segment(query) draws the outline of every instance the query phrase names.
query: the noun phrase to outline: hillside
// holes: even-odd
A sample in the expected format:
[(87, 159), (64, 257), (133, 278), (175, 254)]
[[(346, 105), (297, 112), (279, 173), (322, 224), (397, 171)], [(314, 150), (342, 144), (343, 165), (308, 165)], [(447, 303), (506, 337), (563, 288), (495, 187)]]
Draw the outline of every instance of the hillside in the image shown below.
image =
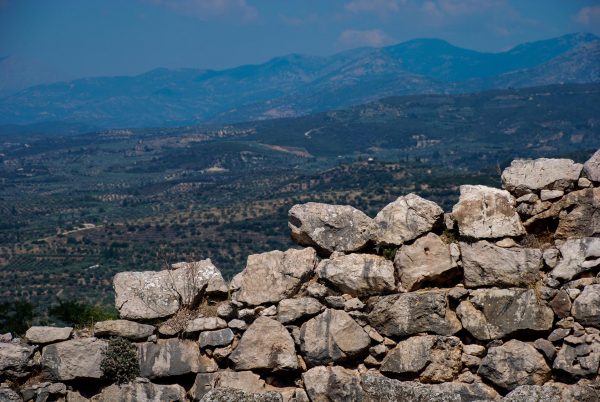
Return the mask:
[[(89, 78), (32, 87), (0, 99), (0, 124), (77, 123), (99, 128), (169, 126), (211, 122), (215, 123), (234, 122), (296, 116), (355, 105), (395, 95), (472, 92), (488, 89), (577, 82), (596, 82), (599, 76), (598, 49), (600, 40), (592, 34), (573, 34), (553, 39), (520, 45), (508, 51), (499, 53), (485, 53), (459, 48), (438, 39), (420, 39), (382, 48), (361, 48), (326, 57), (292, 55), (276, 58), (263, 64), (242, 66), (222, 71), (190, 69), (173, 70), (159, 69), (135, 76)], [(4, 126), (4, 132), (12, 129)]]
[(583, 162), (600, 144), (600, 84), (580, 84), (497, 91), (464, 95), (395, 97), (347, 109), (296, 118), (254, 122), (208, 128), (201, 126), (149, 129), (100, 131), (88, 134), (30, 134), (25, 142), (21, 134), (0, 135), (0, 275), (1, 301), (25, 299), (45, 307), (53, 302), (57, 293), (94, 302), (111, 303), (110, 279), (117, 271), (157, 269), (175, 261), (210, 257), (227, 278), (242, 270), (245, 255), (291, 245), (285, 230), (286, 213), (293, 204), (314, 201), (355, 205), (371, 216), (402, 193), (415, 192), (436, 202), (448, 210), (457, 199), (459, 186), (464, 183), (498, 185), (497, 172), (514, 157), (567, 156)]

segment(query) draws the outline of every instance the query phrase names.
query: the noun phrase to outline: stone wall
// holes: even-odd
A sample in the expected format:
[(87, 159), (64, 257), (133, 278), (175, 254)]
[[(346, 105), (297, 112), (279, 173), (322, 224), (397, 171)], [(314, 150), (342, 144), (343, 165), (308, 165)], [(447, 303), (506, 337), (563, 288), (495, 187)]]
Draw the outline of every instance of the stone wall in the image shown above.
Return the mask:
[[(302, 248), (248, 256), (246, 268), (227, 285), (210, 260), (174, 265), (172, 269), (159, 272), (128, 272), (115, 275), (116, 304), (122, 319), (95, 323), (94, 329), (31, 327), (24, 340), (6, 337), (0, 342), (1, 400), (134, 401), (516, 401), (600, 401), (598, 378), (600, 359), (600, 219), (600, 150), (584, 166), (564, 159), (515, 160), (502, 174), (503, 189), (462, 185), (458, 202), (447, 215), (434, 203), (413, 194), (401, 196), (372, 219), (353, 207), (312, 203), (293, 206), (288, 217), (292, 237)], [(100, 367), (110, 336), (125, 337), (136, 345), (140, 369), (139, 377), (125, 385), (109, 384)]]

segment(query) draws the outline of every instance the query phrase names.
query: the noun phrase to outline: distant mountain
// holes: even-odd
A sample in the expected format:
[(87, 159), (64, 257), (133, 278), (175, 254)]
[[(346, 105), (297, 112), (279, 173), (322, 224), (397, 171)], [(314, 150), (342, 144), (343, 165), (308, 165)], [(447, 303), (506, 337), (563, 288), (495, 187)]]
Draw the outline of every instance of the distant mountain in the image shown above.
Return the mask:
[(36, 61), (16, 56), (5, 56), (0, 58), (0, 97), (6, 96), (24, 89), (35, 85), (46, 84), (63, 80), (67, 78), (66, 74)]
[(486, 53), (459, 48), (439, 39), (418, 39), (383, 48), (360, 48), (326, 57), (292, 55), (276, 58), (260, 65), (247, 65), (220, 71), (192, 69), (158, 69), (133, 77), (99, 77), (35, 86), (0, 99), (0, 124), (27, 124), (49, 122), (82, 123), (98, 127), (125, 127), (171, 126), (199, 123), (220, 123), (297, 116), (360, 104), (390, 96), (421, 94), (477, 92), (481, 90), (563, 83), (600, 82), (600, 38), (591, 34), (571, 34), (562, 37), (520, 45), (506, 52)]

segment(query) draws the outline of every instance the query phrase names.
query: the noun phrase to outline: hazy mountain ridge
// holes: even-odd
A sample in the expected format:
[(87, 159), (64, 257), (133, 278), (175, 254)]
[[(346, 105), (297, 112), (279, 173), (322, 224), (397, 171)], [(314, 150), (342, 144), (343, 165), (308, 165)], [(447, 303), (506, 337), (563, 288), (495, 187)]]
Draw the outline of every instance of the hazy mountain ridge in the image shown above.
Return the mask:
[(326, 57), (306, 56), (294, 54), (276, 58), (260, 65), (246, 65), (222, 71), (191, 69), (158, 69), (132, 77), (98, 77), (31, 87), (0, 100), (0, 124), (27, 124), (45, 122), (87, 123), (99, 127), (139, 127), (192, 124), (199, 122), (230, 122), (296, 116), (359, 104), (395, 95), (472, 92), (478, 90), (573, 82), (597, 82), (600, 78), (600, 39), (592, 34), (570, 34), (562, 37), (520, 45), (506, 52), (485, 53), (459, 48), (439, 39), (418, 39), (382, 48), (360, 48)]

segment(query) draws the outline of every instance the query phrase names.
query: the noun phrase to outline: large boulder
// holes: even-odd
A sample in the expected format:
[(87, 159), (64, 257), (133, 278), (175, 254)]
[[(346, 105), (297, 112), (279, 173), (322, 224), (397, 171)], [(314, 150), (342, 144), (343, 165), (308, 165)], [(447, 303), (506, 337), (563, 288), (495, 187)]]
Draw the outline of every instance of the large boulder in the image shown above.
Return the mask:
[(326, 281), (342, 292), (355, 296), (366, 296), (392, 292), (396, 289), (395, 280), (394, 266), (392, 262), (380, 256), (368, 254), (351, 254), (347, 255), (339, 253), (335, 253), (328, 259), (322, 260), (317, 267), (317, 273), (318, 277)]
[(387, 336), (398, 336), (403, 337), (423, 332), (442, 335), (453, 335), (461, 329), (461, 325), (455, 314), (448, 306), (447, 292), (440, 290), (431, 290), (391, 295), (378, 298), (368, 316), (369, 323), (380, 333)]
[(557, 354), (553, 363), (553, 369), (563, 377), (574, 379), (578, 379), (584, 377), (596, 377), (600, 366), (600, 343), (594, 342), (590, 344), (585, 343), (575, 344), (564, 342)]
[(154, 333), (155, 327), (151, 325), (141, 324), (134, 321), (124, 320), (110, 320), (106, 321), (101, 321), (94, 324), (94, 334), (97, 336), (116, 336), (134, 340), (139, 340), (146, 339)]
[(537, 249), (513, 247), (507, 248), (500, 247), (486, 241), (481, 241), (473, 243), (460, 243), (461, 255), (463, 266), (465, 287), (474, 288), (488, 286), (528, 286), (534, 283), (538, 279), (539, 271), (542, 267), (542, 251)]
[(313, 316), (321, 312), (324, 307), (317, 299), (310, 297), (299, 297), (301, 298), (285, 299), (279, 302), (277, 309), (277, 318), (281, 323), (286, 324), (291, 323), (306, 317)]
[(585, 286), (583, 290), (573, 303), (571, 312), (574, 318), (580, 323), (586, 326), (590, 326), (600, 328), (600, 284), (594, 284), (592, 285)]
[(30, 343), (37, 344), (47, 344), (62, 341), (69, 339), (73, 331), (73, 327), (61, 327), (39, 326), (31, 326), (26, 332), (25, 337)]
[(189, 340), (182, 340), (175, 338), (169, 339), (159, 339), (156, 343), (152, 342), (146, 342), (137, 344), (139, 357), (140, 375), (149, 379), (168, 377), (204, 371), (200, 359), (200, 352), (197, 343)]
[(30, 367), (32, 364), (32, 358), (36, 350), (34, 346), (10, 342), (0, 342), (0, 372), (10, 377), (19, 378), (27, 375)]
[(583, 169), (587, 178), (595, 182), (600, 182), (600, 149), (594, 153), (583, 165)]
[(462, 345), (459, 338), (430, 335), (423, 335), (409, 338), (398, 343), (396, 347), (387, 354), (382, 363), (380, 372), (402, 375), (419, 375), (421, 382), (436, 383), (451, 381), (458, 375), (462, 367), (461, 361), (462, 351)]
[(424, 384), (412, 381), (401, 381), (370, 373), (363, 375), (361, 379), (362, 387), (366, 395), (365, 400), (370, 402), (381, 401), (389, 402), (396, 401), (427, 402), (431, 401), (442, 402), (459, 402), (490, 401), (499, 400), (500, 396), (494, 389), (480, 382), (471, 384), (455, 382), (448, 382), (440, 384)]
[(600, 390), (592, 386), (572, 384), (551, 383), (542, 385), (523, 385), (516, 388), (503, 398), (503, 402), (543, 401), (544, 402), (595, 402), (600, 400)]
[(361, 378), (357, 371), (348, 369), (338, 366), (327, 367), (323, 366), (319, 366), (310, 369), (302, 374), (302, 377), (307, 394), (312, 402), (365, 401), (364, 393), (361, 387)]
[(306, 248), (301, 250), (290, 249), (285, 252), (279, 251), (274, 251), (248, 256), (247, 263), (245, 269), (234, 277), (230, 286), (233, 292), (232, 300), (254, 306), (267, 303), (276, 303), (297, 293), (302, 283), (313, 273), (317, 262), (317, 258), (315, 250), (311, 248)]
[(396, 253), (394, 261), (394, 265), (397, 270), (400, 281), (404, 289), (411, 291), (420, 288), (424, 283), (431, 284), (443, 284), (452, 280), (457, 274), (457, 264), (451, 253), (450, 245), (444, 242), (440, 237), (430, 232), (429, 234), (416, 240), (413, 244), (401, 246)]
[(313, 246), (327, 255), (335, 251), (344, 252), (355, 252), (365, 247), (371, 239), (374, 228), (373, 220), (356, 208), (346, 205), (334, 205), (310, 202), (305, 204), (294, 205), (289, 212), (289, 226), (292, 238), (299, 244), (305, 246)]
[(459, 202), (453, 207), (452, 216), (457, 221), (460, 235), (480, 239), (520, 236), (526, 233), (515, 207), (515, 199), (506, 191), (480, 185), (462, 185), (460, 189)]
[(585, 237), (587, 238), (565, 240), (563, 244), (559, 246), (559, 250), (561, 258), (550, 273), (552, 278), (568, 282), (580, 274), (596, 268), (600, 268), (600, 238)]
[(456, 311), (461, 320), (463, 327), (479, 340), (487, 340), (498, 339), (525, 330), (530, 332), (549, 331), (553, 326), (554, 314), (551, 308), (538, 298), (534, 289), (522, 289), (518, 288), (498, 289), (493, 289), (480, 289), (472, 291), (469, 299), (461, 302)]
[(201, 261), (181, 268), (158, 271), (132, 272), (122, 272), (115, 275), (113, 282), (115, 293), (115, 304), (122, 318), (129, 319), (151, 319), (165, 317), (172, 315), (183, 305), (192, 304), (198, 296), (207, 286), (209, 282), (215, 278), (222, 278), (221, 274), (209, 259)]
[(145, 379), (139, 378), (132, 382), (120, 385), (114, 384), (105, 388), (98, 394), (91, 398), (90, 402), (183, 402), (187, 401), (185, 389), (181, 386), (177, 384), (154, 384)]
[(259, 370), (263, 369), (278, 370), (294, 370), (298, 368), (298, 363), (295, 351), (295, 346), (294, 341), (289, 333), (281, 323), (268, 317), (258, 317), (244, 333), (237, 347), (229, 357), (233, 365), (236, 370)]
[(80, 338), (52, 344), (44, 347), (42, 351), (42, 367), (49, 375), (53, 379), (60, 381), (67, 381), (77, 379), (100, 379), (103, 375), (101, 365), (107, 346), (107, 342), (96, 338)]
[(600, 187), (595, 188), (589, 188), (571, 192), (566, 195), (545, 210), (528, 219), (525, 224), (529, 231), (534, 230), (538, 226), (545, 226), (549, 221), (558, 220), (558, 225), (554, 234), (556, 238), (561, 239), (588, 237), (597, 236), (600, 232)]
[(400, 197), (395, 201), (389, 204), (378, 213), (374, 221), (377, 226), (375, 237), (375, 241), (379, 244), (400, 245), (432, 230), (441, 219), (443, 215), (443, 209), (432, 201), (426, 200), (413, 193)]
[(541, 385), (551, 378), (551, 371), (546, 362), (542, 354), (537, 351), (532, 345), (516, 340), (511, 340), (500, 346), (490, 348), (487, 355), (482, 360), (478, 373), (481, 376), (499, 387), (508, 390), (512, 390), (521, 385)]
[(323, 313), (311, 319), (302, 325), (300, 332), (301, 347), (302, 355), (309, 366), (314, 366), (343, 361), (363, 354), (369, 347), (371, 341), (369, 336), (363, 329), (348, 313), (340, 310), (326, 309)]
[(541, 158), (534, 160), (513, 160), (510, 166), (505, 169), (502, 174), (502, 182), (505, 189), (518, 196), (544, 189), (559, 190), (563, 191), (572, 188), (579, 178), (583, 167), (584, 166), (568, 159), (551, 159)]

